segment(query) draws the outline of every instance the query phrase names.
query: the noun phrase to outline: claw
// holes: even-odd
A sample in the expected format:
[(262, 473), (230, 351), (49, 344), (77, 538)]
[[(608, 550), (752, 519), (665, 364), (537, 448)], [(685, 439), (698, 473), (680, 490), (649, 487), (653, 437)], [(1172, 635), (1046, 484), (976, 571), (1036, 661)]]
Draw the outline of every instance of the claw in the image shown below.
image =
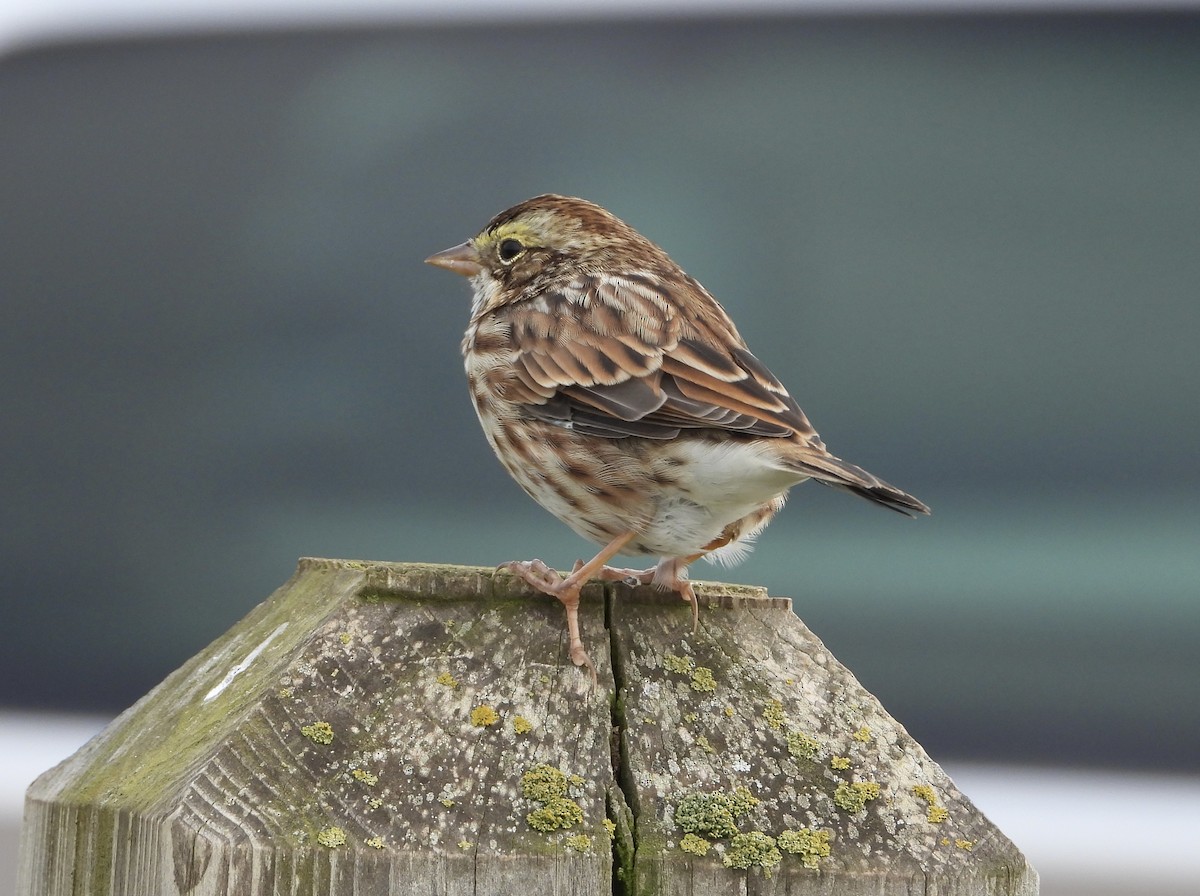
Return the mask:
[(631, 532), (619, 536), (607, 545), (588, 563), (577, 562), (571, 574), (565, 578), (540, 560), (514, 561), (497, 566), (497, 571), (503, 569), (518, 577), (537, 590), (554, 597), (563, 603), (566, 611), (569, 642), (569, 656), (576, 666), (587, 668), (590, 674), (593, 691), (597, 686), (597, 672), (584, 647), (580, 633), (578, 610), (581, 585), (604, 568), (604, 563), (619, 552), (635, 535)]

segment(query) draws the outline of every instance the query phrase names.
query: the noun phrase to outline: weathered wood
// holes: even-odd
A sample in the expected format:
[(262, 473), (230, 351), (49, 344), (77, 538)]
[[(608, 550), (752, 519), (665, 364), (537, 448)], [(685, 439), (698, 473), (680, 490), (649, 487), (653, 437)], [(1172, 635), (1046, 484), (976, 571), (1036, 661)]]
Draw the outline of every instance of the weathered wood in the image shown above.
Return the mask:
[[(1037, 877), (1018, 851), (957, 791), (942, 771), (790, 612), (790, 602), (737, 586), (701, 585), (701, 628), (693, 636), (686, 604), (651, 589), (589, 584), (581, 612), (584, 635), (600, 678), (596, 692), (566, 658), (561, 606), (509, 578), (476, 568), (305, 559), (292, 579), (232, 630), (170, 676), (70, 759), (40, 777), (28, 790), (18, 878), (19, 896), (282, 894), (607, 894), (826, 893), (1035, 894)], [(705, 857), (678, 823), (700, 804), (732, 798), (742, 799), (731, 821), (744, 837), (710, 835)], [(773, 858), (767, 836), (811, 851)], [(856, 807), (863, 794), (837, 785), (878, 782), (879, 794)]]
[[(698, 632), (692, 634), (674, 596), (646, 588), (617, 588), (611, 615), (618, 685), (623, 695), (621, 786), (637, 817), (636, 893), (713, 894), (740, 891), (757, 894), (1035, 894), (1038, 878), (1019, 851), (957, 789), (947, 775), (792, 613), (790, 601), (724, 585), (699, 585), (703, 609)], [(677, 809), (691, 794), (730, 793), (742, 786), (758, 802), (736, 821), (741, 832), (760, 832), (778, 841), (783, 831), (826, 831), (830, 855), (810, 858), (813, 869), (778, 844), (747, 857), (767, 862), (749, 873), (727, 868), (733, 838), (720, 838), (703, 857), (683, 851)]]

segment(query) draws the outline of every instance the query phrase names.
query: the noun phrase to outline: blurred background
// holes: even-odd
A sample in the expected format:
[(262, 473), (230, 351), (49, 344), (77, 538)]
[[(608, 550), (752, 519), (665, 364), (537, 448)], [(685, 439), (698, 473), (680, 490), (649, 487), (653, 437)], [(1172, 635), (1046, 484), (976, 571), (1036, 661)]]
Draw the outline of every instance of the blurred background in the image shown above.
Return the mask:
[(468, 312), (469, 285), (420, 260), (475, 233), (495, 212), (541, 191), (581, 195), (604, 205), (662, 245), (724, 303), (754, 351), (789, 387), (832, 449), (927, 501), (933, 518), (911, 522), (812, 484), (798, 490), (747, 562), (731, 572), (698, 564), (692, 575), (760, 584), (795, 600), (796, 611), (1042, 871), (1044, 893), (1195, 893), (1200, 835), (1200, 362), (1200, 12), (1188, 4), (1156, 8), (872, 4), (765, 3), (682, 14), (677, 4), (558, 9), (552, 4), (295, 6), (182, 3), (173, 17), (137, 4), (54, 4), (32, 17), (0, 12), (0, 609), (7, 637), (0, 655), (0, 895), (11, 885), (23, 787), (280, 586), (302, 555), (489, 564), (538, 556), (562, 567), (594, 550), (520, 493), (489, 452), (468, 402), (458, 345)]

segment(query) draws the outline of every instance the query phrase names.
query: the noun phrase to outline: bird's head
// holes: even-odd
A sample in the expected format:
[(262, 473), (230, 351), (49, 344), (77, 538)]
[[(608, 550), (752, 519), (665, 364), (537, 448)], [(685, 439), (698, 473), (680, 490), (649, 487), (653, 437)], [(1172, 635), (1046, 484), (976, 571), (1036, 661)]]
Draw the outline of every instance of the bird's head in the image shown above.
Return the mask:
[(476, 292), (476, 313), (527, 297), (585, 275), (601, 272), (618, 273), (630, 270), (645, 270), (671, 263), (662, 251), (608, 211), (586, 200), (544, 193), (497, 214), (480, 233), (464, 243), (430, 256), (425, 262), (471, 278)]

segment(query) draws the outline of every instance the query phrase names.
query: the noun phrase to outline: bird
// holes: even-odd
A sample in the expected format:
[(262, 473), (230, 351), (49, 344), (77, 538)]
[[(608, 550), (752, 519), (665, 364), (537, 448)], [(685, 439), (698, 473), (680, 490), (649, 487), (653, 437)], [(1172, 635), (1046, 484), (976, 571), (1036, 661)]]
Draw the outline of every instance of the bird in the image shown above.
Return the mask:
[[(743, 558), (753, 540), (782, 508), (790, 487), (809, 480), (850, 492), (911, 518), (931, 512), (922, 501), (831, 453), (786, 387), (751, 351), (720, 303), (661, 248), (607, 210), (585, 199), (545, 193), (496, 214), (473, 238), (426, 258), (427, 263), (469, 278), (472, 290), (470, 318), (461, 346), (470, 395), (484, 434), (504, 468), (534, 500), (578, 534), (602, 548), (564, 576), (540, 560), (513, 561), (499, 566), (565, 606), (570, 661), (597, 675), (582, 640), (578, 615), (581, 586), (591, 578), (651, 584), (675, 591), (691, 605), (693, 632), (698, 624), (698, 606), (687, 568), (700, 557), (731, 564)], [(607, 566), (617, 554), (657, 557), (656, 565), (640, 570)]]

